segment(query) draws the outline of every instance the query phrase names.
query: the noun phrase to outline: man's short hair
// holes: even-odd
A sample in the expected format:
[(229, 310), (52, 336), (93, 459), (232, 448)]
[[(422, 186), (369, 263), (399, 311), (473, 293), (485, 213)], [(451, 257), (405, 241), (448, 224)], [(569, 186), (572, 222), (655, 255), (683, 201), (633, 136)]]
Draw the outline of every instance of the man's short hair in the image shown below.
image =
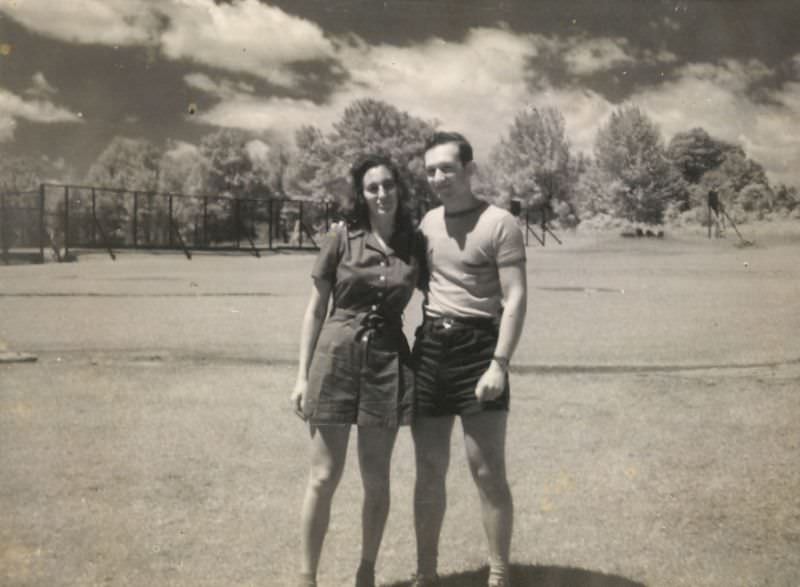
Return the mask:
[(424, 150), (426, 152), (439, 145), (451, 143), (455, 143), (458, 147), (459, 158), (462, 164), (465, 165), (473, 160), (473, 148), (467, 139), (461, 133), (455, 132), (450, 132), (440, 131), (434, 133), (426, 142)]

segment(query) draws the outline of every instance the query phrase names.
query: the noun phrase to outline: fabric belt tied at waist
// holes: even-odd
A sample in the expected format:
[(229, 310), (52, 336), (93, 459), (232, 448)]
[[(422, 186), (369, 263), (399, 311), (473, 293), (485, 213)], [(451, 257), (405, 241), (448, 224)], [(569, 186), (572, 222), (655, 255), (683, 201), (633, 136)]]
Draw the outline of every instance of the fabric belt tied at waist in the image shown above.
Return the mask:
[(368, 342), (375, 334), (379, 334), (387, 330), (391, 330), (402, 331), (402, 320), (401, 316), (387, 316), (375, 310), (363, 311), (359, 312), (337, 308), (333, 314), (355, 319), (359, 322), (359, 327), (356, 332), (355, 339), (361, 342)]

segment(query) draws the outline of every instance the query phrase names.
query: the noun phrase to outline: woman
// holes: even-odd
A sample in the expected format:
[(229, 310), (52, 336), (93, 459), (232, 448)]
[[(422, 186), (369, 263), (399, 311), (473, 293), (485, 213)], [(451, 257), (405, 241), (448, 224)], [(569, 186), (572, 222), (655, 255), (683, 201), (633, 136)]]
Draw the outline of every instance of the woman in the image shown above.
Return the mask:
[[(413, 230), (406, 204), (407, 198), (396, 166), (383, 156), (370, 155), (357, 162), (350, 171), (355, 198), (346, 225), (333, 230), (322, 247), (312, 273), (314, 284), (303, 320), (297, 381), (291, 399), (296, 413), (311, 424), (311, 471), (303, 502), (301, 575), (299, 585), (314, 587), (319, 559), (329, 519), (332, 498), (343, 471), (351, 425), (358, 425), (358, 454), (364, 493), (362, 516), (362, 559), (356, 577), (356, 587), (373, 587), (375, 563), (389, 510), (389, 477), (391, 456), (399, 424), (410, 424), (413, 396), (408, 344), (402, 330), (402, 313), (414, 290), (417, 272), (416, 263), (411, 254)], [(333, 307), (326, 321), (329, 299)]]

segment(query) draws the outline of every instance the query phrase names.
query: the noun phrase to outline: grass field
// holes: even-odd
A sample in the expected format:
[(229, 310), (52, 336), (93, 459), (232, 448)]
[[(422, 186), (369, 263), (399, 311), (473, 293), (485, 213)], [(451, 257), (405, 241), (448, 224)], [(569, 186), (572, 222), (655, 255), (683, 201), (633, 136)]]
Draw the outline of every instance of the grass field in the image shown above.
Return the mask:
[[(658, 240), (563, 234), (564, 246), (529, 247), (529, 312), (525, 334), (513, 363), (508, 465), (517, 512), (513, 552), (515, 586), (577, 587), (800, 586), (800, 338), (800, 239), (790, 233), (757, 234), (756, 247), (736, 248), (732, 239), (709, 241), (690, 233)], [(191, 262), (176, 254), (82, 255), (78, 263), (0, 267), (0, 346), (37, 355), (37, 363), (0, 364), (0, 586), (106, 585), (288, 585), (298, 548), (297, 519), (306, 470), (307, 433), (286, 402), (294, 378), (297, 337), (314, 256), (294, 253), (263, 257), (197, 255)], [(484, 575), (484, 540), (457, 429), (449, 485), (449, 508), (442, 539), (441, 570), (449, 587), (480, 585)], [(393, 504), (377, 574), (384, 585), (403, 586), (414, 567), (411, 495), (414, 475), (410, 434), (402, 430), (393, 461)], [(321, 587), (349, 585), (358, 560), (360, 489), (355, 459), (351, 458), (336, 499), (320, 577)], [(417, 298), (406, 315), (409, 335), (420, 317)]]

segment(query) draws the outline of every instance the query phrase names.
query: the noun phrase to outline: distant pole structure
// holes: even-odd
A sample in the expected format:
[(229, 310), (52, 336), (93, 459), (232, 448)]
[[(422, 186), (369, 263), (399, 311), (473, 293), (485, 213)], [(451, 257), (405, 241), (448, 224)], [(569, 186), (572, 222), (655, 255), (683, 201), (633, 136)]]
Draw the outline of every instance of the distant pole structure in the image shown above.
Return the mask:
[[(10, 245), (8, 238), (6, 192), (2, 191), (0, 194), (0, 247), (2, 251), (3, 260), (5, 264), (9, 264), (8, 249)], [(40, 233), (40, 239), (43, 237)]]
[(63, 218), (64, 220), (64, 257), (69, 258), (69, 250), (70, 238), (69, 240), (70, 229), (69, 204), (70, 206), (69, 195), (69, 186), (64, 185), (64, 214)]
[[(713, 220), (715, 227), (715, 235), (718, 239), (723, 233), (725, 228), (725, 218), (739, 237), (741, 246), (751, 246), (755, 243), (744, 238), (738, 229), (733, 219), (726, 210), (724, 205), (720, 200), (717, 191), (712, 189), (708, 193), (707, 204), (708, 202), (708, 238), (711, 239), (711, 225)], [(720, 224), (721, 222), (722, 230), (720, 230)]]
[(45, 238), (46, 232), (45, 215), (46, 193), (44, 184), (40, 184), (39, 189), (39, 243), (41, 263), (45, 262), (44, 250), (45, 246)]
[(719, 226), (720, 204), (719, 196), (716, 190), (713, 189), (708, 191), (707, 200), (708, 239), (712, 239), (712, 221), (716, 227), (716, 237), (720, 236)]

